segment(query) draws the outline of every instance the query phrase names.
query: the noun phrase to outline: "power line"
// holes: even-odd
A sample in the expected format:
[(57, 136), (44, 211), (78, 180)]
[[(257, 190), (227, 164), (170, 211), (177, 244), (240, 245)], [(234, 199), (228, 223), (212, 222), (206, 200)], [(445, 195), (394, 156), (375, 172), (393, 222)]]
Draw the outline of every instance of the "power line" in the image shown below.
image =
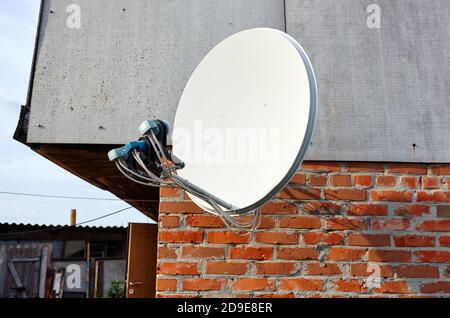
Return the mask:
[(111, 216), (119, 213), (129, 209), (134, 208), (130, 206), (107, 214), (103, 215), (99, 217), (95, 218), (85, 221), (76, 224), (73, 226), (77, 226), (81, 225), (95, 221)]
[(107, 214), (75, 224), (76, 225), (68, 225), (47, 229), (35, 230), (10, 233), (6, 233), (0, 234), (0, 238), (9, 236), (14, 235), (24, 235), (28, 234), (46, 232), (59, 230), (74, 227), (88, 223), (95, 221), (114, 215), (132, 208), (130, 205), (129, 207), (123, 208)]
[(140, 202), (159, 202), (159, 200), (135, 199), (127, 199), (105, 198), (92, 197), (72, 196), (52, 195), (42, 194), (30, 193), (16, 192), (0, 191), (0, 194), (7, 195), (28, 196), (33, 197), (37, 197), (55, 199), (65, 199), (86, 200), (108, 201), (119, 201)]
[(120, 199), (110, 198), (100, 198), (90, 197), (70, 196), (51, 195), (43, 194), (28, 193), (16, 192), (12, 192), (0, 191), (0, 194), (11, 195), (25, 196), (40, 197), (47, 198), (68, 199), (88, 200), (92, 200), (113, 201), (117, 201)]

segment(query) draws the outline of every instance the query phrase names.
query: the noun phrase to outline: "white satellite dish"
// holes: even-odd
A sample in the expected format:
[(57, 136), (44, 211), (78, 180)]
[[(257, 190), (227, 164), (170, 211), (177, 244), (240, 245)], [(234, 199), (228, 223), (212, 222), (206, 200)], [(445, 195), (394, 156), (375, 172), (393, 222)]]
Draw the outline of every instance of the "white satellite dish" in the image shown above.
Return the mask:
[[(194, 71), (183, 92), (175, 117), (173, 139), (173, 153), (185, 162), (185, 168), (179, 171), (179, 175), (233, 205), (233, 210), (238, 213), (256, 209), (269, 199), (288, 183), (302, 161), (312, 134), (317, 105), (316, 86), (311, 64), (301, 47), (292, 37), (278, 30), (262, 28), (240, 32), (228, 38), (211, 50)], [(248, 154), (242, 159), (237, 152), (249, 150), (249, 154), (254, 151), (249, 148), (243, 149), (234, 140), (226, 140), (234, 137), (239, 138), (239, 131), (243, 134), (241, 143), (247, 142), (256, 135), (258, 143), (267, 143), (250, 158)], [(212, 135), (219, 134), (223, 137), (222, 153), (209, 155), (204, 153), (207, 146), (211, 148), (205, 141), (208, 133)], [(182, 131), (181, 135), (192, 131), (191, 153), (186, 156), (179, 152), (179, 148), (186, 152), (186, 138), (177, 138), (178, 129)], [(190, 194), (191, 199), (205, 210), (213, 212), (212, 208), (207, 203)], [(265, 160), (263, 151), (269, 151), (273, 160)], [(203, 135), (197, 136), (195, 130), (201, 125)], [(228, 156), (228, 151), (233, 151), (233, 156)]]
[[(194, 71), (183, 92), (176, 114), (172, 136), (173, 148), (171, 154), (165, 147), (168, 127), (156, 121), (145, 121), (140, 128), (142, 134), (148, 138), (145, 146), (145, 140), (109, 152), (110, 159), (114, 160), (123, 173), (141, 183), (157, 186), (177, 185), (185, 189), (191, 199), (205, 211), (219, 215), (233, 225), (244, 228), (234, 221), (233, 216), (250, 213), (257, 210), (289, 182), (303, 160), (313, 132), (317, 108), (317, 94), (316, 81), (310, 61), (299, 43), (287, 34), (275, 29), (257, 28), (236, 33), (223, 41), (210, 51)], [(141, 166), (135, 171), (132, 162), (127, 162), (128, 154), (132, 149), (135, 166)], [(151, 165), (158, 166), (158, 161), (162, 168), (152, 170)], [(166, 160), (173, 165), (160, 164)], [(152, 159), (151, 147), (156, 153)], [(256, 222), (250, 222), (253, 228)]]

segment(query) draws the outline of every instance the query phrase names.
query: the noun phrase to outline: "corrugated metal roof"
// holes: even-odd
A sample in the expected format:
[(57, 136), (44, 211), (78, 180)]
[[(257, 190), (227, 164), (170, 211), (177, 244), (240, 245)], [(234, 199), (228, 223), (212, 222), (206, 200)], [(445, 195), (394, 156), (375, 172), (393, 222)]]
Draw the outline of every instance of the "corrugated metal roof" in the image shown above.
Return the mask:
[(58, 225), (35, 224), (27, 223), (16, 223), (0, 222), (0, 226), (22, 227), (26, 227), (47, 228), (49, 229), (54, 228), (61, 228), (59, 227), (67, 228), (88, 229), (102, 229), (106, 230), (111, 229), (111, 230), (118, 229), (124, 229), (128, 227), (122, 226), (92, 226), (84, 225), (70, 226), (66, 224)]
[(0, 223), (0, 241), (29, 240), (75, 240), (98, 241), (108, 241), (112, 240), (119, 241), (126, 240), (127, 234), (127, 227), (119, 226), (80, 226), (58, 225), (43, 225), (35, 224), (13, 223)]

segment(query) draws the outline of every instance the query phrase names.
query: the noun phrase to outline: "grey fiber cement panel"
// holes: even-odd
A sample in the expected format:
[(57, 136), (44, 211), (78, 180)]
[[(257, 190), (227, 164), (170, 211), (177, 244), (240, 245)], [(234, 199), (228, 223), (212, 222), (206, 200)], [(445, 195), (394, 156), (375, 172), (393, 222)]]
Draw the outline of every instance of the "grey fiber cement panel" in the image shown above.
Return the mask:
[[(319, 97), (319, 110), (316, 128), (306, 159), (374, 161), (433, 162), (450, 162), (450, 0), (287, 0), (287, 32), (301, 43), (312, 60), (317, 78)], [(372, 12), (366, 12), (368, 5), (375, 3), (380, 7), (380, 29), (369, 29), (366, 20)]]
[[(143, 119), (155, 117), (172, 122), (181, 92), (195, 66), (214, 45), (235, 32), (252, 27), (270, 27), (285, 30), (283, 0), (192, 0), (136, 1), (80, 0), (82, 29), (71, 29), (66, 26), (68, 0), (44, 0), (32, 99), (28, 143), (120, 144), (137, 137), (137, 127)], [(318, 81), (319, 107), (316, 129), (305, 159), (328, 160), (430, 162), (450, 162), (450, 73), (450, 1), (444, 0), (286, 0), (286, 31), (298, 40), (311, 58)], [(376, 2), (381, 10), (381, 25), (379, 29), (368, 29), (366, 6)]]
[(239, 31), (256, 27), (270, 27), (285, 31), (284, 0), (153, 0), (149, 1), (127, 0), (77, 0), (81, 13), (81, 29), (67, 28), (66, 21), (69, 15), (65, 10), (74, 0), (44, 0), (31, 105), (31, 115), (27, 143), (122, 144), (138, 136), (138, 125), (146, 118), (160, 118), (172, 123), (181, 93), (193, 70), (201, 60), (214, 46), (227, 37)]

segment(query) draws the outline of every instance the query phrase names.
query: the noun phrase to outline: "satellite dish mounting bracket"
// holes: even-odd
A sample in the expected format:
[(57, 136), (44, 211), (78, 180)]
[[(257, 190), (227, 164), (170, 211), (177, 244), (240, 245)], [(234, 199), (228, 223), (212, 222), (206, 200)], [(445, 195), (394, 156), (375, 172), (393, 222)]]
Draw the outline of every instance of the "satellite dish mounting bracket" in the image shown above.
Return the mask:
[[(184, 162), (172, 154), (167, 145), (167, 137), (169, 130), (169, 126), (165, 121), (159, 120), (146, 120), (139, 127), (141, 135), (138, 141), (133, 141), (128, 143), (122, 147), (111, 150), (108, 154), (109, 160), (115, 163), (118, 169), (128, 178), (140, 184), (155, 187), (179, 187), (198, 198), (206, 202), (215, 210), (215, 214), (221, 217), (227, 225), (236, 227), (242, 230), (248, 231), (251, 224), (251, 230), (259, 226), (259, 209), (251, 221), (236, 221), (235, 216), (239, 215), (233, 211), (237, 209), (230, 203), (210, 193), (206, 190), (194, 184), (188, 180), (176, 174), (176, 171), (184, 167)], [(253, 213), (248, 212), (242, 214)]]

